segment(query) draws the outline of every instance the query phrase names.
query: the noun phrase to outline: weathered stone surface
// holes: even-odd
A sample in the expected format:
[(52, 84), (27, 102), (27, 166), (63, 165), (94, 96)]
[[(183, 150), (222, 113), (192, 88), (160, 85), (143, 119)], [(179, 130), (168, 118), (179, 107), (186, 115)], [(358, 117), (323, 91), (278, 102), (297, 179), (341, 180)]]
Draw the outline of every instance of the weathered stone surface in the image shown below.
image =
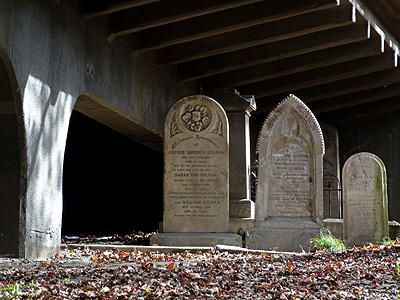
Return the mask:
[(308, 251), (310, 244), (309, 240), (314, 237), (320, 232), (319, 229), (313, 228), (292, 228), (290, 231), (286, 228), (269, 228), (255, 227), (249, 229), (246, 233), (245, 241), (246, 245), (249, 249), (265, 250), (270, 251), (270, 250), (283, 251), (293, 251), (298, 252), (303, 250)]
[(183, 98), (179, 100), (170, 108), (165, 119), (164, 138), (164, 161), (165, 166), (164, 183), (164, 209), (163, 232), (227, 232), (229, 224), (228, 175), (229, 154), (228, 145), (228, 122), (225, 112), (219, 104), (211, 98), (201, 95), (196, 95)]
[(355, 154), (348, 159), (343, 168), (343, 213), (344, 225), (343, 229), (344, 235), (344, 239), (351, 244), (364, 244), (370, 242), (381, 242), (383, 238), (389, 236), (388, 221), (387, 187), (386, 178), (386, 170), (382, 161), (378, 156), (365, 152)]
[(234, 146), (230, 147), (229, 156), (229, 180), (230, 218), (254, 218), (254, 203), (251, 199), (251, 177), (250, 154), (250, 129), (249, 125), (250, 119), (250, 113), (256, 109), (256, 105), (254, 96), (244, 96), (234, 89), (219, 89), (209, 95), (214, 99), (223, 107), (227, 114), (229, 122), (229, 143)]
[(320, 122), (325, 144), (325, 154), (323, 158), (323, 194), (324, 218), (342, 218), (341, 207), (341, 199), (340, 195), (341, 191), (339, 161), (339, 141), (338, 132), (336, 128), (326, 123)]
[[(324, 152), (324, 144), (321, 129), (313, 114), (302, 101), (293, 95), (291, 95), (285, 99), (269, 114), (260, 131), (257, 148), (259, 165), (258, 172), (258, 182), (256, 196), (256, 224), (257, 229), (250, 229), (246, 238), (246, 246), (253, 248), (267, 249), (275, 247), (282, 251), (297, 251), (299, 243), (308, 248), (308, 237), (318, 234), (323, 218), (323, 181), (322, 159)], [(295, 249), (290, 249), (294, 244), (284, 240), (293, 238), (297, 236)], [(265, 233), (265, 237), (261, 237), (263, 232)], [(305, 234), (300, 233), (303, 229)]]
[(242, 237), (236, 234), (226, 233), (159, 233), (151, 237), (150, 242), (152, 244), (167, 246), (198, 246), (205, 247), (209, 246), (213, 247), (217, 245), (228, 245), (233, 246), (242, 247)]
[(343, 239), (343, 219), (329, 218), (325, 219), (323, 221), (324, 228), (328, 229), (336, 238)]
[(396, 221), (389, 221), (389, 235), (390, 239), (395, 240), (396, 238), (400, 238), (400, 223), (399, 223)]
[(313, 114), (301, 100), (291, 94), (273, 110), (267, 118), (260, 132), (257, 146), (259, 163), (258, 174), (258, 183), (256, 197), (256, 225), (260, 225), (270, 217), (300, 217), (311, 218), (314, 222), (322, 224), (323, 215), (322, 206), (322, 159), (324, 152), (324, 144), (320, 127)]

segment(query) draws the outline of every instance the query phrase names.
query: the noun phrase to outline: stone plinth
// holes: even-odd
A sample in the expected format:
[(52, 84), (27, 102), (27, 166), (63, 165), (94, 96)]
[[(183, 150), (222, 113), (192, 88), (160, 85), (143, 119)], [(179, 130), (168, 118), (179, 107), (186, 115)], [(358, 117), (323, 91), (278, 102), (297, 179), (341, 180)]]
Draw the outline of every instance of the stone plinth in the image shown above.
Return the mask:
[(260, 131), (257, 146), (257, 150), (259, 166), (258, 171), (258, 180), (256, 196), (256, 217), (255, 228), (248, 230), (246, 237), (246, 247), (253, 249), (259, 248), (267, 250), (277, 246), (278, 251), (297, 251), (300, 243), (306, 249), (309, 245), (309, 238), (317, 235), (322, 225), (323, 215), (322, 174), (323, 176), (322, 161), (324, 150), (324, 144), (321, 129), (313, 114), (301, 100), (291, 95), (285, 99), (269, 114)]
[(328, 219), (324, 219), (323, 222), (324, 228), (328, 229), (336, 238), (343, 239), (343, 219), (327, 218)]
[[(251, 112), (257, 109), (254, 96), (244, 96), (239, 94), (239, 92), (233, 89), (220, 89), (210, 94), (211, 97), (221, 104), (227, 114), (229, 122), (229, 142), (232, 147), (230, 147), (229, 160), (229, 167), (230, 173), (229, 177), (230, 223), (230, 232), (238, 232), (239, 228), (246, 230), (250, 219), (254, 219), (254, 201), (251, 200), (251, 185), (250, 146), (250, 134), (249, 121)], [(237, 219), (244, 219), (242, 223)]]
[(269, 228), (265, 227), (254, 227), (247, 230), (245, 240), (246, 246), (251, 249), (264, 250), (271, 251), (269, 250), (283, 251), (281, 252), (290, 251), (299, 252), (303, 250), (308, 251), (310, 245), (309, 240), (314, 237), (320, 232), (320, 227), (316, 228), (287, 228), (273, 227)]
[(158, 233), (160, 234), (153, 235), (150, 239), (150, 244), (154, 244), (166, 246), (190, 246), (209, 247), (213, 247), (217, 245), (226, 245), (233, 246), (242, 247), (242, 237), (237, 234), (227, 233), (167, 233)]
[(344, 239), (348, 244), (355, 244), (378, 243), (382, 241), (384, 237), (389, 237), (386, 173), (385, 167), (381, 159), (373, 154), (364, 152), (353, 155), (349, 158), (344, 165), (342, 174), (343, 178), (343, 215), (344, 223), (343, 227)]

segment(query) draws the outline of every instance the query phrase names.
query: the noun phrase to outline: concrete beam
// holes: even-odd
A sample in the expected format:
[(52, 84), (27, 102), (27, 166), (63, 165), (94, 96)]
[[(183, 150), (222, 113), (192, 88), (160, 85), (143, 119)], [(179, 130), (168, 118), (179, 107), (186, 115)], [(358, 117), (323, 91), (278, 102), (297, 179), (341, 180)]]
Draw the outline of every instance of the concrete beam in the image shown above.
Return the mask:
[(398, 95), (397, 97), (386, 99), (356, 106), (351, 109), (345, 109), (337, 110), (327, 113), (318, 115), (318, 118), (335, 125), (346, 123), (346, 122), (364, 119), (364, 120), (381, 117), (400, 110), (400, 103)]
[[(82, 18), (86, 19), (90, 19), (103, 16), (114, 13), (120, 11), (133, 8), (152, 3), (157, 2), (162, 0), (140, 0), (122, 1), (115, 3), (117, 1), (110, 1), (106, 2), (98, 1), (94, 2), (90, 1), (90, 5), (86, 8), (87, 1), (83, 0), (83, 13)], [(92, 7), (94, 3), (94, 8)]]
[(316, 33), (259, 46), (234, 52), (202, 59), (187, 63), (179, 66), (180, 80), (180, 84), (210, 76), (261, 64), (322, 50), (341, 45), (357, 42), (366, 39), (367, 26), (364, 22), (363, 24), (351, 24), (340, 27), (322, 31)]
[[(258, 4), (251, 12), (238, 12), (236, 17), (227, 24), (229, 30), (222, 28), (217, 32), (219, 35), (189, 42), (173, 47), (169, 47), (163, 50), (162, 55), (162, 59), (159, 63), (159, 66), (164, 66), (178, 64), (210, 56), (229, 52), (233, 50), (237, 50), (246, 48), (250, 46), (257, 46), (265, 43), (264, 39), (254, 38), (254, 31), (262, 29), (258, 34), (265, 31), (267, 40), (271, 38), (272, 28), (264, 27), (256, 27), (259, 25), (281, 20), (288, 22), (294, 17), (335, 7), (335, 1), (323, 0), (325, 1), (306, 0), (308, 1), (286, 1), (284, 6), (282, 3), (271, 5), (270, 1)], [(249, 32), (231, 32), (234, 30), (238, 30), (252, 26), (257, 26)], [(267, 26), (274, 26), (274, 30), (280, 27), (272, 23)], [(308, 25), (296, 24), (302, 27)], [(218, 41), (218, 47), (214, 44)], [(218, 19), (212, 22), (218, 22)], [(285, 26), (286, 30), (289, 26)], [(266, 10), (269, 13), (265, 14)]]
[[(397, 68), (393, 68), (389, 70), (380, 71), (348, 79), (341, 80), (330, 83), (312, 87), (313, 88), (299, 90), (298, 91), (290, 91), (308, 105), (313, 102), (333, 98), (340, 97), (347, 94), (358, 92), (366, 91), (394, 84), (400, 83), (400, 70)], [(257, 101), (257, 113), (269, 111), (274, 107), (276, 99), (283, 99), (288, 93), (282, 93), (273, 97), (259, 98), (256, 97)]]
[(155, 3), (154, 5), (141, 7), (134, 10), (124, 11), (114, 15), (110, 27), (109, 40), (112, 40), (119, 36), (130, 34), (148, 29), (198, 17), (201, 16), (239, 7), (250, 4), (262, 1), (263, 0), (220, 0), (216, 2), (215, 0), (191, 1), (182, 6), (182, 1), (178, 0), (169, 0), (168, 5), (163, 2)]
[(400, 83), (399, 83), (368, 90), (346, 94), (340, 96), (313, 102), (309, 104), (309, 106), (315, 114), (319, 114), (342, 109), (348, 108), (352, 108), (356, 106), (369, 103), (374, 102), (378, 103), (378, 101), (392, 98), (400, 96)]
[(157, 151), (162, 152), (162, 137), (158, 136), (135, 123), (130, 116), (119, 110), (104, 100), (98, 98), (94, 99), (93, 96), (82, 94), (79, 97), (74, 107), (74, 109), (95, 120), (121, 133), (121, 134), (130, 138), (137, 142), (147, 146)]
[[(246, 10), (241, 8), (228, 10), (218, 13), (208, 15), (200, 19), (194, 18), (183, 22), (175, 23), (143, 32), (135, 36), (134, 56), (142, 53), (206, 38), (231, 32), (235, 32), (232, 42), (236, 42), (237, 36), (242, 36), (236, 31), (271, 22), (276, 21), (275, 25), (269, 24), (271, 26), (276, 26), (275, 29), (279, 29), (279, 24), (287, 29), (291, 26), (291, 31), (295, 31), (296, 26), (300, 26), (305, 23), (307, 27), (312, 27), (314, 22), (322, 22), (323, 24), (334, 23), (351, 22), (351, 18), (349, 12), (346, 19), (340, 14), (325, 12), (325, 22), (317, 16), (309, 17), (297, 22), (294, 20), (286, 22), (283, 20), (288, 17), (274, 13), (273, 6), (270, 1), (265, 1), (246, 6)], [(266, 33), (267, 36), (272, 34), (274, 30), (270, 29)], [(217, 42), (222, 42), (226, 38), (218, 37)], [(261, 33), (258, 29), (256, 37)], [(286, 2), (284, 7), (288, 7)], [(267, 30), (267, 27), (261, 30)], [(352, 11), (348, 8), (348, 12)], [(292, 24), (294, 21), (296, 25)], [(323, 26), (317, 24), (316, 26)]]
[(297, 95), (296, 91), (304, 89), (313, 88), (317, 86), (344, 80), (384, 70), (390, 69), (394, 67), (394, 62), (393, 55), (389, 53), (385, 53), (380, 55), (358, 59), (312, 70), (289, 75), (242, 86), (237, 88), (242, 92), (247, 93), (252, 92), (257, 99), (283, 93), (290, 91)]
[(307, 71), (353, 60), (365, 57), (370, 57), (381, 53), (380, 44), (380, 38), (376, 36), (370, 39), (366, 38), (360, 42), (338, 46), (315, 52), (308, 53), (301, 55), (271, 62), (246, 68), (239, 72), (233, 71), (214, 76), (208, 77), (202, 81), (202, 87), (220, 88), (236, 87), (261, 81)]
[(354, 5), (371, 24), (374, 28), (378, 28), (382, 31), (382, 35), (385, 40), (390, 44), (393, 49), (399, 50), (398, 47), (400, 47), (400, 20), (399, 16), (400, 12), (400, 5), (395, 1), (382, 0), (378, 1), (374, 0), (347, 0)]

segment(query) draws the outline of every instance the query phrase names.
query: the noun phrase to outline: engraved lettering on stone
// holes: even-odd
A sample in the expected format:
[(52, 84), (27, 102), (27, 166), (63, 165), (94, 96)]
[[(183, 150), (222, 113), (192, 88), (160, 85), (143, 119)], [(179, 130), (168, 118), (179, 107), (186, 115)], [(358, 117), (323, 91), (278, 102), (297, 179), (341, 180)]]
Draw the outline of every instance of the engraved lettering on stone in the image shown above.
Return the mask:
[[(165, 175), (164, 180), (164, 232), (223, 232), (228, 229), (229, 219), (228, 194), (228, 145), (226, 132), (216, 136), (212, 131), (216, 127), (228, 129), (226, 116), (222, 108), (212, 99), (201, 95), (183, 98), (175, 103), (166, 116), (166, 124), (171, 124), (171, 119), (175, 119), (177, 126), (183, 132), (177, 136), (170, 136), (164, 140)], [(219, 121), (222, 125), (216, 125)]]
[(300, 125), (302, 121), (291, 111), (285, 119), (282, 129), (282, 133), (276, 136), (273, 141), (272, 148), (272, 161), (270, 175), (271, 186), (269, 190), (269, 195), (268, 210), (270, 216), (311, 216), (311, 199), (312, 177), (310, 174), (311, 170), (310, 139), (310, 134), (306, 129), (304, 125)]

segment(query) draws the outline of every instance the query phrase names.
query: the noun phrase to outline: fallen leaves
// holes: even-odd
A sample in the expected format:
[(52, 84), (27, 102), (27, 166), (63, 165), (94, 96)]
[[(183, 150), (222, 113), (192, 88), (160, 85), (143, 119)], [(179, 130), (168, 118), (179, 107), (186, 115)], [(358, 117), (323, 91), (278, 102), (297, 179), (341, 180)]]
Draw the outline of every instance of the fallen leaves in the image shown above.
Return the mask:
[(400, 294), (400, 246), (394, 245), (385, 247), (373, 245), (369, 245), (335, 253), (300, 253), (289, 255), (265, 253), (257, 255), (246, 253), (235, 254), (226, 252), (211, 251), (192, 253), (188, 251), (176, 254), (172, 253), (146, 252), (135, 251), (125, 252), (117, 249), (101, 251), (91, 250), (85, 247), (73, 251), (65, 250), (53, 259), (44, 261), (33, 261), (0, 259), (0, 299), (136, 299), (231, 299), (396, 299)]

